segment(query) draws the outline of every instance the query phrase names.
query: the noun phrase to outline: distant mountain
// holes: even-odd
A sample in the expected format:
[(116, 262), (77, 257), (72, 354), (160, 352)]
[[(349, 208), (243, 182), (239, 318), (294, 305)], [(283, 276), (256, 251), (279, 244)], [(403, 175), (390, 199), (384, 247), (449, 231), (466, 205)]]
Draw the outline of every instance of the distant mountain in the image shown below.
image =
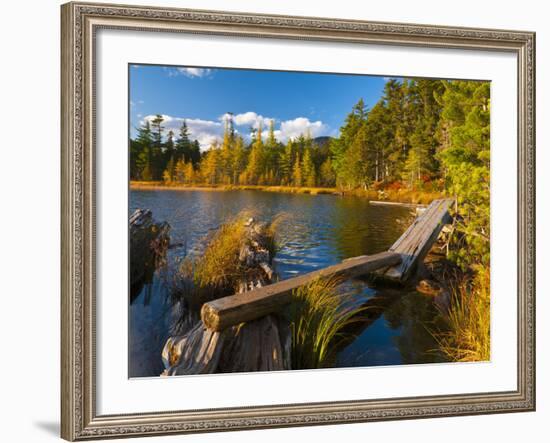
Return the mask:
[(313, 143), (317, 145), (318, 147), (322, 148), (328, 145), (332, 139), (332, 137), (328, 136), (321, 136), (313, 139)]

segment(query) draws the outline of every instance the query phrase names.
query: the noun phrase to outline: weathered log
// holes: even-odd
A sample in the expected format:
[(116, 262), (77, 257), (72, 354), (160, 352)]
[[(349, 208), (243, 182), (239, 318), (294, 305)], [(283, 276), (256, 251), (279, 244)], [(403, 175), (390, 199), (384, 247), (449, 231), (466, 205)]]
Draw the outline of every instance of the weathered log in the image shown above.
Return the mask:
[(228, 337), (222, 352), (218, 367), (218, 372), (228, 373), (241, 372), (270, 371), (290, 369), (288, 362), (289, 355), (285, 356), (285, 351), (281, 341), (279, 322), (275, 316), (269, 315), (259, 319), (239, 325), (218, 333), (226, 333)]
[(418, 263), (422, 261), (438, 237), (444, 225), (450, 223), (451, 218), (448, 212), (449, 207), (454, 203), (454, 199), (442, 199), (438, 200), (434, 200), (425, 211), (420, 214), (409, 227), (390, 248), (389, 251), (400, 254), (402, 259), (400, 263), (378, 273), (384, 278), (401, 283), (405, 282), (408, 279)]
[(206, 329), (200, 321), (186, 334), (182, 336), (169, 337), (162, 351), (162, 357), (163, 363), (166, 369), (161, 375), (188, 375), (212, 373), (215, 371), (218, 365), (222, 350), (226, 333), (222, 332), (217, 332)]
[(369, 256), (362, 256), (346, 260), (338, 264), (323, 269), (265, 286), (247, 293), (233, 295), (209, 302), (204, 304), (201, 310), (201, 317), (204, 324), (212, 330), (219, 331), (239, 323), (256, 319), (277, 311), (283, 306), (291, 301), (292, 291), (318, 278), (325, 277), (341, 277), (350, 278), (370, 273), (378, 269), (398, 264), (401, 260), (401, 255), (390, 252), (383, 252)]

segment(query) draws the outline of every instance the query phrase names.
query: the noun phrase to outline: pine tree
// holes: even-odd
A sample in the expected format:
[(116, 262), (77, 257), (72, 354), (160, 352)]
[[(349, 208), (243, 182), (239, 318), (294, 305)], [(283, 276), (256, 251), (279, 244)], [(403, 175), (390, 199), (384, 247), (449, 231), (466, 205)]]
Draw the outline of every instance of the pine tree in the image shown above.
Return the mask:
[(437, 98), (442, 107), (441, 118), (438, 127), (448, 133), (450, 141), (437, 155), (444, 167), (448, 192), (458, 198), (458, 210), (461, 218), (456, 229), (463, 237), (455, 237), (457, 242), (466, 242), (455, 249), (459, 263), (470, 265), (474, 261), (488, 266), (490, 255), (489, 245), (490, 233), (490, 86), (489, 82), (461, 81), (444, 82), (445, 91)]
[(184, 160), (180, 159), (176, 162), (175, 167), (175, 172), (174, 181), (181, 184), (185, 183), (185, 177), (186, 175), (185, 170), (186, 164)]
[(287, 143), (284, 148), (279, 161), (280, 177), (280, 183), (283, 185), (290, 185), (292, 182), (292, 174), (294, 162), (294, 156), (295, 150), (293, 141), (289, 139)]
[(136, 160), (137, 179), (138, 178), (145, 181), (153, 180), (152, 173), (152, 133), (149, 121), (147, 119), (144, 124), (138, 129), (138, 134), (136, 140), (137, 144), (141, 147), (139, 154)]
[(331, 141), (330, 149), (332, 153), (333, 165), (337, 178), (337, 183), (344, 183), (344, 177), (347, 173), (344, 169), (349, 169), (347, 157), (346, 153), (352, 144), (358, 132), (364, 125), (367, 119), (368, 111), (362, 98), (360, 99), (347, 116), (344, 124), (340, 129), (340, 137)]
[(346, 152), (345, 158), (340, 166), (340, 170), (338, 178), (342, 186), (349, 189), (360, 187), (367, 188), (371, 181), (368, 175), (367, 146), (366, 130), (364, 124), (356, 134)]
[(180, 128), (178, 138), (175, 144), (176, 158), (178, 162), (181, 158), (185, 162), (191, 161), (191, 142), (189, 138), (189, 130), (186, 121), (184, 119)]
[(292, 177), (293, 185), (299, 187), (303, 185), (303, 179), (302, 168), (300, 158), (298, 154), (295, 159), (295, 161), (293, 169), (293, 173)]
[(336, 176), (332, 164), (331, 159), (327, 158), (322, 164), (320, 168), (319, 177), (319, 181), (321, 185), (327, 187), (331, 187), (335, 186), (336, 182)]
[(264, 151), (265, 153), (265, 157), (264, 174), (266, 178), (265, 180), (267, 184), (273, 185), (278, 180), (279, 172), (279, 166), (280, 154), (279, 150), (280, 146), (275, 136), (274, 124), (274, 120), (270, 120), (269, 129)]
[(244, 141), (242, 137), (237, 136), (235, 140), (235, 146), (233, 152), (234, 154), (231, 162), (232, 170), (232, 184), (240, 184), (241, 177), (246, 168), (247, 164), (247, 152), (244, 146)]
[(200, 145), (198, 140), (193, 140), (195, 141), (191, 144), (190, 161), (192, 162), (193, 166), (197, 166), (200, 162), (201, 158), (201, 154)]
[(154, 180), (159, 180), (162, 178), (162, 174), (164, 170), (164, 159), (162, 153), (163, 144), (162, 143), (162, 133), (164, 129), (162, 125), (164, 119), (162, 115), (158, 114), (151, 120), (152, 138), (152, 146), (151, 165), (152, 175)]
[(173, 181), (175, 176), (175, 169), (176, 159), (174, 139), (174, 133), (170, 130), (167, 136), (167, 140), (165, 144), (165, 150), (164, 154), (166, 166), (165, 172), (167, 173), (168, 181)]
[(185, 180), (187, 184), (194, 184), (197, 178), (197, 174), (191, 162), (189, 162), (185, 164), (184, 172), (185, 176)]
[(221, 158), (221, 174), (220, 181), (227, 184), (231, 183), (234, 177), (233, 170), (233, 155), (234, 157), (233, 148), (235, 139), (235, 135), (232, 117), (232, 113), (226, 114), (225, 123), (223, 141), (220, 154)]
[(302, 161), (302, 180), (304, 185), (308, 187), (316, 187), (316, 175), (315, 166), (312, 160), (311, 153), (311, 148), (305, 150), (304, 155)]
[(262, 139), (262, 126), (261, 123), (255, 135), (253, 144), (251, 148), (246, 170), (247, 182), (249, 184), (258, 184), (265, 170), (265, 156), (264, 147)]
[(200, 173), (207, 184), (211, 184), (211, 185), (219, 183), (222, 175), (221, 159), (221, 150), (215, 142), (208, 151), (206, 151), (202, 160), (201, 163)]

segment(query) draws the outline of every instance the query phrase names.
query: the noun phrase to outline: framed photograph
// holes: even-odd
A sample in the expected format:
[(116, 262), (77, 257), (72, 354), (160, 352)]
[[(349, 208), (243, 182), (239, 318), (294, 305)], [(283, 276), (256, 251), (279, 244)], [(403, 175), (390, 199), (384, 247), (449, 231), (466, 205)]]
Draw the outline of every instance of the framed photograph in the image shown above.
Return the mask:
[(535, 409), (535, 35), (531, 32), (113, 5), (75, 2), (62, 5), (62, 438), (73, 440), (527, 411)]

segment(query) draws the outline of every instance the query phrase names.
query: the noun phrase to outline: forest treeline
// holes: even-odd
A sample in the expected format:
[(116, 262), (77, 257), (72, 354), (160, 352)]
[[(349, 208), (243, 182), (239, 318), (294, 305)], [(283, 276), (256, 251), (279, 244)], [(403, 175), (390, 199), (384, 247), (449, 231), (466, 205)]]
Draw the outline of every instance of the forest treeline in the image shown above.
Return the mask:
[[(226, 120), (223, 140), (214, 143), (202, 154), (197, 140), (191, 140), (188, 128), (184, 120), (177, 136), (171, 131), (165, 134), (162, 115), (142, 124), (135, 139), (130, 140), (130, 175), (132, 180), (147, 181), (163, 181), (170, 184), (280, 185), (284, 186), (335, 187), (346, 190), (361, 189), (412, 189), (420, 191), (444, 191), (458, 198), (462, 236), (475, 251), (476, 262), (488, 263), (489, 212), (490, 112), (490, 86), (489, 82), (418, 79), (401, 81), (393, 79), (387, 81), (381, 99), (369, 110), (362, 99), (354, 105), (341, 127), (337, 138), (314, 139), (307, 133), (283, 143), (276, 138), (273, 121), (267, 128), (260, 127), (253, 131), (249, 142), (236, 132), (230, 115)], [(471, 261), (472, 255), (468, 248), (456, 248), (460, 259)]]

